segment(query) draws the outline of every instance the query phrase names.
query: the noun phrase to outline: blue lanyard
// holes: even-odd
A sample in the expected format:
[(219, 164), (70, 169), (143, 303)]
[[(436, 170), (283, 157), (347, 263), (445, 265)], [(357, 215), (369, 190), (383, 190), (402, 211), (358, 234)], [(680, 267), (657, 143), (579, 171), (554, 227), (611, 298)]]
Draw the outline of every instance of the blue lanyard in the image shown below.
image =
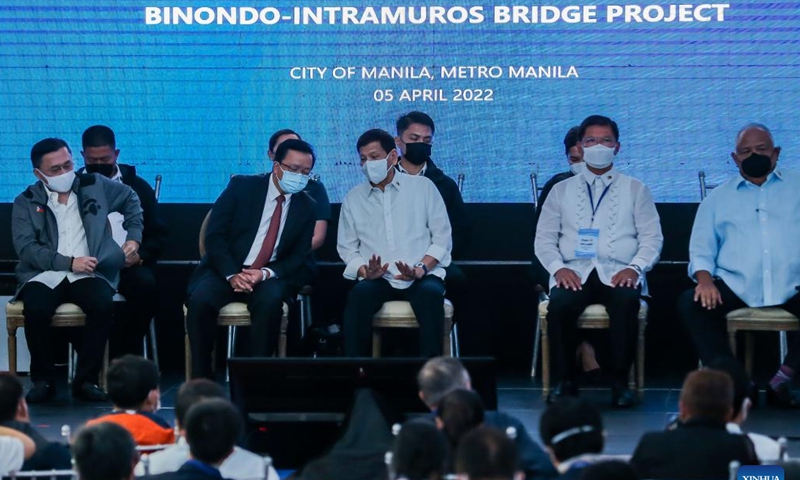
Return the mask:
[(604, 198), (611, 187), (611, 182), (606, 186), (598, 200), (596, 206), (594, 203), (592, 189), (590, 184), (586, 181), (587, 189), (591, 205), (592, 211), (591, 223), (593, 224), (596, 212), (598, 211), (601, 203)]

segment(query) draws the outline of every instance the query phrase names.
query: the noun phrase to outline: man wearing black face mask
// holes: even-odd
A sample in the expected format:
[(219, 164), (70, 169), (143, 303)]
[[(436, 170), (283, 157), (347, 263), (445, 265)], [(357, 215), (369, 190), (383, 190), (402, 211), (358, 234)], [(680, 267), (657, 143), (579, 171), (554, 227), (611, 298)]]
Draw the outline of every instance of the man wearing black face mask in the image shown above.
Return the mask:
[[(691, 237), (689, 275), (698, 282), (695, 288), (684, 293), (679, 300), (679, 308), (703, 363), (709, 364), (719, 357), (732, 357), (727, 336), (726, 314), (738, 308), (775, 306), (800, 318), (800, 296), (796, 288), (800, 283), (800, 258), (796, 250), (796, 240), (800, 234), (800, 174), (776, 168), (781, 148), (774, 146), (773, 136), (765, 125), (751, 124), (741, 129), (736, 138), (736, 149), (732, 157), (739, 169), (739, 175), (714, 189), (698, 208)], [(800, 407), (800, 401), (791, 393), (790, 384), (796, 372), (800, 371), (800, 337), (796, 338), (778, 371), (767, 388), (767, 402), (788, 407)]]
[[(141, 246), (136, 254), (126, 258), (125, 267), (120, 272), (119, 293), (125, 297), (124, 310), (116, 316), (110, 341), (111, 353), (114, 357), (130, 354), (142, 354), (142, 340), (158, 307), (158, 287), (154, 273), (154, 266), (161, 253), (167, 234), (167, 226), (159, 216), (158, 204), (154, 191), (147, 181), (137, 175), (134, 166), (117, 163), (120, 150), (116, 149), (115, 133), (108, 126), (96, 125), (86, 129), (82, 136), (82, 153), (86, 173), (97, 173), (112, 180), (130, 186), (139, 197), (143, 212), (144, 232)], [(126, 232), (122, 225), (122, 215), (112, 212), (107, 216), (114, 240), (119, 244), (125, 241)]]

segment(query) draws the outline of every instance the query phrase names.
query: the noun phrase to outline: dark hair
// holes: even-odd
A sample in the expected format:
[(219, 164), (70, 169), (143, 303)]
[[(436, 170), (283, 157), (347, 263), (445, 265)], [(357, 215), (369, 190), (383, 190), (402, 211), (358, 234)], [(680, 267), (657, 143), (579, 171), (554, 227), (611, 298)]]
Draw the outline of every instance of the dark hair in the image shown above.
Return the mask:
[(569, 156), (569, 150), (580, 142), (580, 137), (579, 132), (580, 126), (574, 126), (569, 129), (564, 138), (563, 142), (565, 149), (565, 154)]
[(310, 144), (302, 140), (294, 139), (288, 139), (279, 145), (275, 154), (274, 161), (281, 163), (283, 161), (290, 150), (308, 154), (310, 154), (312, 158), (312, 169), (315, 164), (316, 158), (313, 148)]
[(578, 398), (564, 398), (545, 409), (540, 419), (540, 434), (543, 444), (551, 448), (555, 457), (561, 462), (586, 453), (598, 453), (602, 452), (604, 445), (602, 417), (596, 406)]
[(465, 435), (461, 441), (455, 454), (455, 468), (457, 474), (465, 474), (470, 480), (493, 479), (513, 479), (518, 469), (519, 460), (516, 445), (505, 433), (495, 428), (486, 426), (480, 426)]
[(63, 148), (66, 148), (69, 153), (72, 153), (68, 145), (63, 139), (57, 138), (46, 138), (39, 141), (32, 147), (30, 155), (32, 164), (34, 168), (40, 168), (43, 156), (58, 151)]
[(372, 129), (363, 133), (357, 140), (356, 149), (359, 153), (361, 148), (374, 142), (379, 142), (382, 148), (387, 154), (396, 149), (395, 139), (387, 131), (380, 129)]
[(130, 433), (120, 425), (110, 422), (103, 422), (92, 426), (82, 428), (77, 434), (72, 444), (71, 449), (75, 464), (80, 480), (125, 480), (131, 477), (134, 464), (138, 458), (135, 443)]
[(394, 472), (398, 478), (402, 477), (411, 480), (426, 480), (432, 476), (442, 477), (446, 472), (446, 466), (448, 451), (447, 444), (443, 435), (435, 426), (429, 423), (420, 421), (409, 421), (404, 424), (393, 445), (391, 465)]
[(434, 122), (430, 116), (420, 111), (413, 111), (400, 116), (396, 122), (397, 135), (400, 136), (408, 129), (411, 124), (419, 124), (427, 126), (431, 129), (431, 134), (435, 134), (435, 127)]
[(604, 461), (593, 464), (585, 468), (581, 476), (581, 480), (637, 480), (638, 478), (635, 470), (629, 463), (617, 460)]
[(90, 127), (83, 132), (82, 137), (82, 146), (84, 149), (88, 147), (97, 147), (108, 146), (114, 150), (116, 147), (115, 135), (112, 129), (103, 125), (96, 125)]
[(268, 151), (275, 153), (275, 146), (278, 140), (281, 136), (288, 135), (294, 135), (298, 137), (298, 139), (302, 140), (301, 136), (294, 131), (290, 129), (282, 129), (275, 132), (270, 138), (268, 144)]
[(750, 397), (752, 392), (750, 379), (745, 369), (739, 362), (732, 358), (728, 357), (719, 357), (707, 366), (709, 369), (726, 373), (731, 377), (733, 384), (733, 417), (736, 417), (741, 412), (741, 408), (745, 398), (750, 398), (751, 402), (754, 400)]
[(689, 415), (688, 419), (697, 418), (702, 418), (724, 424), (730, 420), (729, 416), (734, 402), (734, 390), (732, 378), (726, 372), (705, 369), (690, 372), (685, 379), (680, 396), (680, 400)]
[(24, 391), (22, 383), (17, 376), (10, 373), (0, 373), (0, 422), (7, 422), (15, 419), (19, 403), (23, 396)]
[(240, 413), (229, 401), (222, 399), (210, 399), (202, 401), (191, 407), (186, 415), (186, 422), (184, 428), (192, 457), (202, 462), (210, 464), (217, 464), (224, 460), (232, 451), (241, 432), (242, 426), (242, 421)]
[(462, 389), (458, 389), (451, 392), (446, 395), (439, 404), (435, 415), (441, 420), (444, 425), (444, 432), (450, 443), (451, 447), (455, 448), (462, 437), (468, 432), (483, 423), (484, 419), (484, 408), (480, 396), (476, 393), (472, 391)]
[(606, 116), (598, 115), (592, 115), (583, 120), (579, 127), (579, 139), (583, 139), (583, 138), (588, 127), (593, 126), (606, 126), (610, 127), (615, 138), (615, 140), (619, 141), (619, 129), (617, 123)]
[(422, 392), (426, 405), (431, 408), (436, 407), (447, 394), (454, 390), (468, 388), (470, 380), (469, 374), (462, 364), (457, 358), (440, 356), (428, 360), (419, 371), (417, 377), (418, 388)]
[(178, 425), (183, 429), (186, 415), (190, 408), (201, 401), (216, 398), (226, 398), (224, 390), (219, 384), (207, 379), (195, 379), (184, 383), (177, 391), (175, 403), (175, 418)]
[(107, 389), (109, 397), (115, 406), (122, 409), (138, 409), (145, 401), (151, 391), (158, 388), (160, 379), (159, 373), (155, 364), (151, 361), (142, 357), (133, 355), (125, 355), (112, 362), (108, 369), (106, 377)]

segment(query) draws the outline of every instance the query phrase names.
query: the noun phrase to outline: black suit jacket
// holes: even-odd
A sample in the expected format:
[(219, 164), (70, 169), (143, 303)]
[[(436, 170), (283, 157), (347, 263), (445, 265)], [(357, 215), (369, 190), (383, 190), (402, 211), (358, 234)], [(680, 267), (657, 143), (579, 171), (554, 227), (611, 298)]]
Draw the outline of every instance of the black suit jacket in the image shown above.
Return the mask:
[[(191, 292), (195, 283), (206, 275), (214, 274), (226, 277), (240, 272), (249, 251), (255, 239), (267, 196), (271, 174), (251, 176), (236, 176), (231, 179), (227, 187), (216, 201), (212, 209), (207, 226), (205, 240), (206, 252), (190, 282), (189, 291)], [(315, 222), (315, 211), (314, 200), (304, 191), (291, 196), (286, 221), (277, 246), (276, 260), (267, 265), (277, 276), (293, 285), (302, 286), (304, 282), (303, 267), (306, 257), (311, 252), (311, 243)]]
[[(144, 476), (138, 478), (153, 480), (220, 480), (222, 477), (207, 472), (189, 462), (182, 465), (180, 469), (174, 472), (167, 472), (155, 475)], [(262, 472), (253, 472), (254, 479), (260, 476), (264, 473)]]
[(725, 425), (701, 419), (695, 419), (679, 425), (674, 430), (647, 433), (641, 439), (630, 461), (640, 478), (655, 479), (673, 479), (724, 480), (729, 478), (729, 463), (735, 459), (742, 465), (759, 465), (753, 444), (746, 435), (728, 433)]

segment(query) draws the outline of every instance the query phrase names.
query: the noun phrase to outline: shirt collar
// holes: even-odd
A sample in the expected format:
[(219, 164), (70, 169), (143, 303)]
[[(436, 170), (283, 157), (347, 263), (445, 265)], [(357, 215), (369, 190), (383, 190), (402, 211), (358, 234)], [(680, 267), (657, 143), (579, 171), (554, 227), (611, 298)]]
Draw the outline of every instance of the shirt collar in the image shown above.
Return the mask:
[[(778, 181), (782, 181), (783, 179), (782, 173), (777, 166), (774, 170), (768, 174), (766, 180), (762, 186), (766, 185), (772, 182)], [(745, 185), (751, 185), (756, 186), (744, 178), (740, 173), (738, 182), (736, 184), (736, 188), (738, 189)]]
[(588, 170), (589, 169), (584, 169), (581, 173), (584, 179), (588, 184), (592, 185), (595, 179), (599, 179), (602, 183), (605, 186), (609, 185), (618, 175), (618, 173), (613, 165), (611, 170), (601, 175), (596, 175)]
[[(401, 189), (402, 181), (402, 177), (405, 175), (400, 175), (396, 169), (394, 175), (394, 176), (391, 182), (384, 186), (384, 193), (387, 188), (392, 187), (398, 191)], [(369, 188), (368, 196), (370, 195), (375, 191), (380, 191), (380, 189), (372, 185), (372, 183), (367, 180), (367, 185)]]
[(118, 181), (121, 183), (123, 182), (122, 177), (121, 168), (120, 170), (119, 165), (116, 165), (116, 172), (110, 179), (113, 181)]
[[(59, 204), (58, 199), (59, 193), (52, 191), (43, 185), (49, 201), (54, 204)], [(75, 194), (71, 189), (68, 194), (70, 194), (67, 201), (68, 206), (73, 200)]]
[(606, 457), (606, 455), (600, 454), (585, 454), (575, 457), (569, 459), (569, 460), (559, 463), (557, 469), (560, 474), (564, 474), (574, 466), (577, 466), (583, 464), (588, 464), (595, 463), (601, 460)]
[[(422, 168), (416, 175), (420, 176), (424, 176), (427, 170), (428, 166), (428, 162), (426, 161)], [(398, 160), (397, 166), (400, 172), (411, 175), (407, 170), (403, 168), (400, 162)]]
[(726, 428), (729, 433), (734, 434), (741, 434), (743, 433), (741, 429), (740, 425), (737, 424), (732, 422), (730, 422), (726, 424)]
[(279, 191), (275, 183), (277, 182), (277, 177), (275, 173), (272, 173), (269, 178), (268, 197), (269, 201), (276, 201), (277, 197), (281, 195), (284, 195), (286, 203), (289, 200), (292, 194), (287, 193), (283, 194)]

